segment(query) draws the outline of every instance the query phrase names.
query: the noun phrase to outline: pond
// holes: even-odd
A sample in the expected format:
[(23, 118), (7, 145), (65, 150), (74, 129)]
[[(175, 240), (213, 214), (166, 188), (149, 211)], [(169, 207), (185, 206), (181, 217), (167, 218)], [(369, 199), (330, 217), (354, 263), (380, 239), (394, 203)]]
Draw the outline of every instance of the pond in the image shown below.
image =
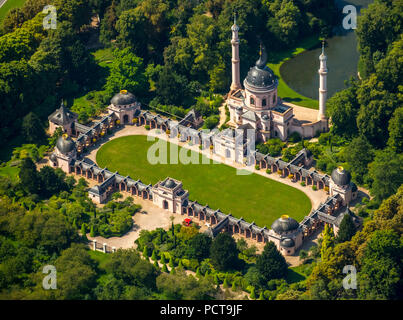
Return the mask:
[[(326, 40), (327, 44), (325, 50), (327, 56), (328, 76), (327, 82), (328, 90), (328, 98), (345, 87), (344, 82), (352, 76), (356, 76), (359, 57), (357, 50), (357, 40), (354, 30), (345, 31), (341, 26), (341, 21), (339, 26), (334, 30), (335, 34), (332, 38)], [(318, 77), (319, 62), (318, 58), (321, 52), (320, 43), (317, 47), (306, 51), (285, 62), (280, 69), (281, 76), (290, 88), (304, 96), (318, 100), (319, 75)], [(369, 4), (373, 2), (372, 0), (350, 0), (346, 1), (336, 0), (336, 3), (342, 13), (342, 7), (350, 4), (356, 6), (358, 13)]]

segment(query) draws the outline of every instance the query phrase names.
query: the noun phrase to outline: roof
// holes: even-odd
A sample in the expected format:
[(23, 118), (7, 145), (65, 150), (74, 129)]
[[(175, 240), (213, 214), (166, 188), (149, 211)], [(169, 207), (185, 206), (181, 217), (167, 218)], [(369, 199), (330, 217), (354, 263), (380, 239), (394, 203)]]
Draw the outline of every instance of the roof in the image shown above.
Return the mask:
[(299, 223), (294, 219), (286, 215), (283, 215), (282, 217), (278, 219), (272, 224), (271, 229), (272, 229), (277, 233), (281, 233), (295, 230), (299, 227)]
[(66, 134), (63, 134), (57, 141), (56, 146), (59, 151), (64, 154), (66, 154), (71, 151), (74, 150), (75, 146), (75, 142)]
[(58, 109), (54, 112), (48, 117), (48, 120), (56, 124), (61, 125), (65, 125), (74, 121), (79, 117), (74, 113), (66, 109), (62, 100), (60, 108)]
[(252, 121), (256, 121), (257, 119), (257, 117), (255, 113), (249, 110), (247, 111), (243, 114), (242, 113), (242, 118)]
[(334, 169), (331, 175), (331, 177), (335, 184), (342, 186), (350, 183), (351, 177), (350, 173), (340, 166), (340, 167)]
[(125, 90), (122, 90), (112, 98), (110, 102), (114, 105), (116, 106), (121, 105), (129, 105), (135, 103), (137, 100), (135, 96), (131, 93)]
[(273, 72), (270, 68), (266, 66), (267, 59), (267, 55), (265, 47), (261, 45), (261, 49), (259, 58), (256, 62), (255, 66), (249, 70), (248, 74), (245, 80), (249, 85), (256, 87), (268, 88), (277, 85), (277, 80)]
[(338, 228), (339, 227), (342, 221), (346, 215), (349, 215), (352, 219), (355, 224), (357, 222), (359, 218), (348, 208), (345, 209), (345, 210), (338, 215), (334, 221), (334, 226), (335, 224)]
[(294, 247), (295, 245), (295, 243), (293, 239), (289, 238), (284, 238), (280, 241), (280, 245), (283, 247), (288, 247), (286, 248)]

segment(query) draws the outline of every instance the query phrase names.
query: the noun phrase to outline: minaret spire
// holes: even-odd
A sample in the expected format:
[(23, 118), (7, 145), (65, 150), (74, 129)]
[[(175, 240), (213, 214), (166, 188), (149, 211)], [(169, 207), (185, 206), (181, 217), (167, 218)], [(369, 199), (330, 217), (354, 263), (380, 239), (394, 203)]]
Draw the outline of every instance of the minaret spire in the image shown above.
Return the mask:
[(320, 65), (320, 69), (318, 70), (320, 82), (319, 91), (319, 105), (318, 120), (323, 120), (323, 121), (327, 120), (326, 115), (326, 110), (327, 88), (327, 76), (328, 70), (326, 65), (327, 57), (324, 51), (325, 42), (323, 39), (322, 44), (322, 52), (320, 56), (319, 55)]
[(236, 90), (241, 88), (240, 77), (240, 69), (239, 48), (239, 41), (238, 34), (239, 28), (237, 24), (236, 23), (236, 14), (234, 11), (234, 23), (231, 29), (232, 31), (232, 37), (231, 41), (232, 49), (232, 79), (231, 90)]

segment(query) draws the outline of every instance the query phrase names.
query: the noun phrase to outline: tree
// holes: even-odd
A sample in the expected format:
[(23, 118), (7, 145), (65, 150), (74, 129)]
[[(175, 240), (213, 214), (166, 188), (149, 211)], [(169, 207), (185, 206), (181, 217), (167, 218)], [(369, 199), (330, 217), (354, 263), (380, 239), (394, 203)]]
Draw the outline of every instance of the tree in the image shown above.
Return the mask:
[(389, 46), (396, 38), (400, 36), (401, 32), (401, 4), (395, 1), (378, 1), (369, 5), (367, 9), (358, 17), (357, 30), (356, 30), (358, 46), (358, 50), (360, 54), (360, 59), (359, 63), (361, 76), (365, 78), (375, 71), (375, 65), (378, 59), (377, 57), (382, 56), (387, 52)]
[(39, 179), (41, 187), (41, 194), (46, 197), (49, 197), (64, 190), (67, 190), (67, 185), (64, 180), (65, 178), (65, 173), (59, 168), (55, 170), (49, 166), (45, 166), (41, 168), (38, 174)]
[(216, 237), (212, 242), (210, 253), (210, 257), (213, 265), (219, 270), (225, 271), (226, 270), (235, 269), (239, 266), (239, 262), (238, 255), (239, 251), (237, 248), (235, 240), (227, 233), (219, 233)]
[(255, 288), (253, 286), (251, 292), (250, 297), (252, 300), (256, 300)]
[(91, 224), (90, 233), (90, 237), (95, 237), (96, 235), (94, 230), (94, 226), (92, 225)]
[(156, 252), (157, 251), (153, 250), (151, 258), (153, 261), (157, 261), (158, 259), (156, 253)]
[(273, 242), (268, 242), (265, 246), (262, 254), (258, 256), (256, 262), (256, 266), (259, 271), (265, 280), (266, 281), (273, 279), (281, 278), (285, 276), (288, 268), (285, 260), (281, 253), (278, 250)]
[(402, 266), (401, 265), (403, 246), (399, 236), (393, 230), (379, 230), (374, 232), (367, 244), (364, 253), (361, 272), (359, 274), (359, 297), (365, 299), (401, 299), (403, 285), (401, 279)]
[(373, 159), (375, 155), (371, 145), (369, 143), (364, 136), (360, 136), (353, 139), (349, 145), (345, 148), (344, 152), (346, 160), (350, 166), (352, 174), (354, 180), (361, 184), (364, 182), (368, 171), (368, 165)]
[(105, 89), (110, 97), (121, 90), (127, 90), (138, 97), (143, 97), (146, 92), (148, 92), (149, 84), (146, 77), (142, 58), (137, 57), (129, 48), (119, 50), (115, 48), (114, 55), (115, 58), (110, 67), (110, 74), (105, 85)]
[(106, 270), (114, 275), (118, 279), (122, 279), (125, 283), (136, 286), (145, 287), (150, 289), (154, 289), (156, 284), (155, 283), (157, 272), (156, 268), (147, 260), (141, 259), (139, 253), (132, 249), (127, 249), (125, 250), (119, 250), (113, 254), (105, 267)]
[(224, 288), (226, 288), (224, 289), (229, 288), (229, 286), (227, 276), (224, 278), (223, 287)]
[(369, 177), (372, 181), (370, 190), (372, 195), (376, 197), (379, 201), (385, 199), (395, 193), (399, 187), (403, 182), (403, 154), (397, 154), (388, 148), (384, 150), (378, 151), (377, 150), (375, 158), (373, 162), (369, 164), (369, 171), (368, 173)]
[(27, 158), (23, 159), (20, 170), (19, 175), (20, 180), (21, 184), (26, 191), (31, 194), (37, 194), (39, 190), (40, 184), (38, 179), (38, 175), (36, 169), (36, 167), (31, 158)]
[(244, 277), (248, 284), (258, 288), (261, 287), (264, 282), (264, 280), (259, 270), (256, 266), (251, 266), (253, 267), (250, 267)]
[(148, 252), (147, 246), (144, 246), (143, 253), (143, 257), (146, 259), (149, 257)]
[(86, 234), (86, 228), (84, 223), (82, 223), (81, 228), (81, 235), (83, 239), (83, 240), (88, 241)]
[(324, 260), (327, 252), (328, 252), (329, 248), (333, 247), (335, 242), (333, 230), (328, 224), (326, 224), (323, 231), (322, 236), (321, 255), (322, 262)]
[(332, 120), (332, 132), (338, 135), (343, 136), (350, 137), (356, 135), (358, 130), (357, 128), (356, 119), (360, 106), (357, 100), (357, 89), (358, 85), (355, 81), (351, 79), (349, 83), (350, 87), (334, 94), (327, 102), (327, 114)]
[(57, 286), (58, 288), (57, 293), (64, 299), (83, 299), (85, 295), (90, 293), (91, 289), (95, 287), (96, 283), (95, 263), (90, 256), (84, 245), (73, 244), (71, 247), (63, 251), (59, 258), (56, 260), (55, 265), (57, 272)]
[(389, 128), (388, 126), (389, 136), (388, 145), (397, 153), (402, 153), (403, 151), (403, 107), (401, 107), (396, 109), (392, 117), (389, 122)]
[[(190, 98), (188, 87), (188, 80), (183, 76), (176, 73), (175, 70), (169, 68), (165, 66), (159, 74), (158, 80), (155, 84), (156, 89), (156, 93), (160, 100), (165, 104), (175, 105), (177, 106), (182, 105), (186, 100)], [(186, 104), (190, 105), (188, 101)]]
[(357, 125), (360, 135), (365, 136), (372, 145), (377, 148), (384, 148), (388, 139), (388, 127), (387, 125), (392, 116), (394, 111), (399, 105), (399, 100), (396, 94), (391, 93), (385, 90), (383, 83), (378, 80), (377, 76), (373, 73), (368, 79), (363, 82), (357, 91), (357, 97), (361, 107), (357, 116)]
[(210, 251), (210, 247), (212, 242), (211, 238), (207, 235), (203, 233), (198, 233), (197, 235), (192, 238), (189, 242), (188, 248), (187, 252), (190, 258), (194, 258), (198, 259), (199, 262), (203, 260), (208, 257), (209, 257)]
[(169, 266), (172, 268), (175, 266), (173, 260), (172, 255), (169, 260)]
[(45, 132), (40, 119), (39, 118), (35, 113), (31, 112), (30, 112), (23, 118), (22, 127), (22, 133), (27, 142), (33, 143), (37, 143), (41, 142), (44, 138), (45, 134)]
[(341, 222), (339, 230), (336, 239), (336, 243), (340, 243), (351, 240), (351, 239), (356, 232), (356, 228), (352, 219), (350, 215), (346, 214), (343, 218), (342, 222)]

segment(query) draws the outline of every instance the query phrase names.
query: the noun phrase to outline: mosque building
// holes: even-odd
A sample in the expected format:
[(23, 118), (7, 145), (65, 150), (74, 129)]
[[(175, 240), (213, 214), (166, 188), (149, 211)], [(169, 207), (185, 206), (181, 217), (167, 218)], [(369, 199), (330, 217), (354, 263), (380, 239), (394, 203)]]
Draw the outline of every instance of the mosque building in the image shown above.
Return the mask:
[(322, 46), (322, 53), (319, 58), (320, 62), (319, 77), (320, 77), (319, 100), (319, 111), (316, 121), (305, 121), (305, 119), (296, 119), (291, 105), (284, 103), (278, 95), (278, 80), (271, 69), (267, 65), (267, 53), (265, 47), (261, 45), (259, 58), (256, 62), (255, 66), (251, 67), (243, 83), (242, 89), (240, 78), (239, 39), (238, 34), (239, 28), (234, 18), (234, 23), (231, 29), (232, 33), (231, 46), (232, 44), (232, 82), (228, 96), (227, 103), (230, 113), (230, 120), (229, 125), (234, 128), (238, 128), (245, 125), (249, 125), (256, 130), (256, 141), (267, 141), (268, 139), (277, 137), (285, 141), (291, 133), (298, 132), (303, 138), (312, 137), (318, 132), (324, 132), (328, 130), (328, 122), (326, 116), (326, 103), (327, 91), (326, 86), (327, 70), (326, 63), (327, 59)]

